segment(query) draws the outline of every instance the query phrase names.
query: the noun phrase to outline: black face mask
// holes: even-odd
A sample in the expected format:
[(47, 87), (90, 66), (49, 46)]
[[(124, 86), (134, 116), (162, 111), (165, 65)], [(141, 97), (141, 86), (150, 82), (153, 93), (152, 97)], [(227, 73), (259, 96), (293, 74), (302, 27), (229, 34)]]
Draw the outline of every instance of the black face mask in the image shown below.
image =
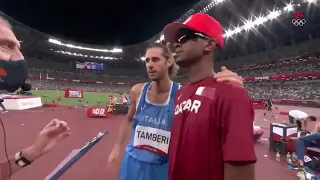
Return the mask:
[(13, 92), (22, 86), (25, 82), (28, 77), (28, 73), (26, 61), (25, 60), (11, 61), (0, 60), (0, 90), (8, 91), (9, 92)]

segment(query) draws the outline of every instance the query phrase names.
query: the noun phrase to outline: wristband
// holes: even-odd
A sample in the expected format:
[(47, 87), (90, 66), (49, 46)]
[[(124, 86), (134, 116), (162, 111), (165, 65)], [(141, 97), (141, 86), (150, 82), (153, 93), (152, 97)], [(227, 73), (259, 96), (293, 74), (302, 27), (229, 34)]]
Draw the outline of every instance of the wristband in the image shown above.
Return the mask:
[(15, 163), (20, 166), (23, 167), (25, 167), (31, 164), (33, 162), (31, 161), (30, 161), (24, 157), (23, 156), (22, 151), (19, 152), (15, 154)]

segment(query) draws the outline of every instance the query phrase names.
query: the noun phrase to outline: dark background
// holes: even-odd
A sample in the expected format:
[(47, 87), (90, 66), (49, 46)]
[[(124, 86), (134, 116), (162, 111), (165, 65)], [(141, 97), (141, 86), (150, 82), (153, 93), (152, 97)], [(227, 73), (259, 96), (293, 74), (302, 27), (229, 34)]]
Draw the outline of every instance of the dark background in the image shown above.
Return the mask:
[(177, 19), (197, 2), (196, 0), (158, 0), (154, 1), (134, 0), (92, 1), (44, 0), (2, 0), (0, 7), (3, 12), (17, 20), (33, 28), (53, 36), (78, 42), (97, 45), (129, 45), (138, 43), (148, 39), (160, 32), (164, 25)]
[[(60, 39), (92, 45), (117, 46), (117, 47), (137, 44), (149, 40), (159, 33), (167, 23), (177, 20), (190, 9), (194, 12), (198, 12), (208, 5), (211, 1), (205, 0), (201, 1), (193, 0), (177, 0), (145, 1), (141, 0), (131, 1), (127, 0), (119, 1), (83, 1), (64, 1), (58, 0), (54, 1), (50, 0), (43, 1), (37, 0), (2, 0), (0, 3), (1, 11), (28, 26), (42, 32)], [(305, 3), (303, 0), (232, 0), (227, 1), (215, 6), (207, 12), (221, 22), (224, 30), (244, 25), (244, 20), (253, 19), (260, 16), (266, 16), (269, 12), (285, 6), (290, 3), (302, 3), (301, 7), (297, 7), (293, 10), (304, 13), (307, 24), (302, 27), (294, 27), (291, 21), (296, 17), (293, 12), (283, 15), (274, 21), (269, 21), (262, 25), (245, 33), (240, 33), (230, 38), (225, 39), (225, 48), (219, 54), (218, 60), (227, 59), (263, 51), (268, 47), (272, 49), (281, 46), (291, 45), (293, 41), (299, 43), (308, 40), (310, 35), (314, 38), (320, 37), (319, 31), (320, 25), (320, 9), (318, 5)], [(143, 50), (131, 49), (130, 54), (136, 53), (143, 54)]]

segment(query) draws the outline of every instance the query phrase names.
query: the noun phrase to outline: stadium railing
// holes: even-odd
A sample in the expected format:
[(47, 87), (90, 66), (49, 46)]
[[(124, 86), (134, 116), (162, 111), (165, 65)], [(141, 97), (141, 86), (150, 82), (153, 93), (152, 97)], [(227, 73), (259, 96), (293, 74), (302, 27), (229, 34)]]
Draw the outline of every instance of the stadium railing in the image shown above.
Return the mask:
[(272, 101), (276, 104), (285, 105), (298, 106), (311, 107), (320, 108), (320, 101), (314, 100), (301, 100), (285, 99), (275, 99)]

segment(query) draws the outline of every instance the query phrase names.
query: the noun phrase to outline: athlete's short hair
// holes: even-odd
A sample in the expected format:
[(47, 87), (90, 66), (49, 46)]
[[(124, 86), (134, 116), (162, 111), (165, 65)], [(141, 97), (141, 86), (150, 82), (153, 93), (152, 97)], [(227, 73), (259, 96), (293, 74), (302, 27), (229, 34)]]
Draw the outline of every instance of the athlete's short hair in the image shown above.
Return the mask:
[(316, 121), (318, 119), (314, 116), (308, 116), (307, 118), (311, 120), (312, 121)]
[(169, 67), (169, 74), (170, 78), (174, 78), (177, 75), (179, 67), (176, 64), (173, 56), (171, 51), (170, 50), (165, 44), (161, 43), (154, 43), (150, 45), (147, 49), (155, 48), (159, 48), (162, 49), (162, 56), (163, 56), (167, 59), (172, 59), (173, 61), (173, 63), (171, 67)]
[(300, 131), (302, 130), (302, 124), (300, 120), (296, 120), (297, 130)]

